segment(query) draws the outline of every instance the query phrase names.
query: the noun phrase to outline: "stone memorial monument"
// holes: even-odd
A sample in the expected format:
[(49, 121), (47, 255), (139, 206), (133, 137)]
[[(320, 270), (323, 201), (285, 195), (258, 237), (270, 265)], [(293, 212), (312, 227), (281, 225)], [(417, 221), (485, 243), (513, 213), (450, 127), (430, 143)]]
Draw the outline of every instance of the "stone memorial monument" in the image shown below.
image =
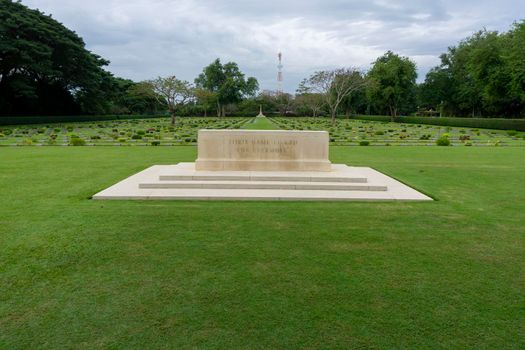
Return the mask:
[[(195, 163), (181, 163), (174, 165), (162, 165), (154, 166), (128, 178), (92, 197), (98, 200), (123, 199), (167, 199), (222, 200), (415, 200), (424, 201), (432, 199), (405, 185), (373, 169), (364, 167), (352, 167), (341, 164), (332, 164), (329, 160), (329, 134), (323, 131), (273, 131), (251, 130), (200, 130), (198, 137), (198, 157)], [(350, 152), (359, 152), (358, 147)]]
[(270, 131), (248, 130), (200, 130), (198, 137), (198, 158), (195, 164), (196, 171), (216, 171), (221, 170), (240, 171), (314, 171), (327, 172), (331, 171), (331, 164), (328, 158), (329, 154), (329, 136), (327, 131)]

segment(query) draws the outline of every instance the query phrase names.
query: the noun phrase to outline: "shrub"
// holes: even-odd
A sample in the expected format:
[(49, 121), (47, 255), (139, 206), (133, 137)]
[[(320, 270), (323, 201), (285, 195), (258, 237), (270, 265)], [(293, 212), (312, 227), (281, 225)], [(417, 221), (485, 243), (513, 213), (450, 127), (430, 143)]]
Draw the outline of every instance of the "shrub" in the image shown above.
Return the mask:
[(462, 142), (470, 140), (470, 136), (468, 135), (461, 135), (459, 138)]
[(436, 140), (436, 144), (439, 146), (450, 146), (451, 143), (449, 138), (448, 135), (449, 134), (443, 134)]
[(98, 135), (94, 135), (89, 138), (92, 140), (99, 140), (102, 138)]
[(143, 136), (147, 133), (143, 130), (139, 130), (135, 132), (137, 133), (135, 134)]
[(470, 142), (466, 142), (465, 145), (466, 146), (472, 146), (473, 145), (472, 142), (468, 141)]
[(54, 128), (54, 132), (57, 133), (61, 132), (63, 130), (59, 128)]
[(142, 138), (142, 136), (137, 134), (134, 135), (133, 134), (131, 138), (134, 140), (141, 140)]
[(69, 126), (65, 129), (69, 132), (71, 132), (75, 129), (71, 126)]
[(370, 144), (370, 142), (366, 140), (361, 140), (363, 141), (360, 141), (359, 145), (362, 146), (369, 146)]
[[(447, 117), (396, 117), (393, 121), (400, 123), (424, 124), (431, 125), (451, 126), (460, 127), (469, 127), (478, 129), (482, 128), (487, 129), (516, 130), (525, 131), (525, 119), (514, 119), (492, 118), (469, 118)], [(358, 116), (354, 119), (378, 121), (390, 121), (391, 117), (387, 116)]]
[(116, 140), (120, 143), (125, 143), (126, 141), (126, 139), (124, 138), (119, 138)]
[(156, 140), (152, 141), (151, 140), (151, 145), (154, 146), (158, 146), (160, 145), (160, 141)]
[(0, 133), (0, 138), (2, 138), (6, 136), (2, 133)]
[(515, 130), (508, 130), (507, 133), (509, 136), (515, 136), (517, 135), (517, 131)]
[(27, 145), (28, 146), (33, 144), (33, 140), (29, 138), (25, 139), (22, 142), (23, 145)]
[(381, 135), (384, 135), (384, 131), (377, 131), (376, 130), (375, 135), (379, 135), (377, 136)]
[(70, 145), (75, 146), (83, 146), (87, 143), (86, 142), (84, 139), (77, 137), (70, 139)]

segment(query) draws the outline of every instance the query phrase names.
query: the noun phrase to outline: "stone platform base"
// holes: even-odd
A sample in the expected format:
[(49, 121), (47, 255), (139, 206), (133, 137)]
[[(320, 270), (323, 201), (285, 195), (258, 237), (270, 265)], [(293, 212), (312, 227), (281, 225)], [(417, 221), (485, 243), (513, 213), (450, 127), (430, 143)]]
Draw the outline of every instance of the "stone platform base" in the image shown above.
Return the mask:
[(338, 164), (332, 166), (332, 172), (309, 172), (305, 171), (283, 172), (257, 171), (195, 171), (195, 163), (180, 163), (176, 165), (153, 166), (116, 184), (92, 197), (96, 200), (299, 200), (323, 201), (378, 200), (391, 200), (432, 201), (429, 197), (371, 168), (353, 167)]

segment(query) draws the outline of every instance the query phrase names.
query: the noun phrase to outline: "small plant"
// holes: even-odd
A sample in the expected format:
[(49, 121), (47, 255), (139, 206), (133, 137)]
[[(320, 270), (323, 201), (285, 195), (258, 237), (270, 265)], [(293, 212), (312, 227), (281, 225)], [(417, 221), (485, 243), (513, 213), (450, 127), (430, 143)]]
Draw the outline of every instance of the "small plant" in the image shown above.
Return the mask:
[(468, 141), (470, 142), (466, 142), (465, 145), (466, 146), (472, 146), (473, 145), (472, 142)]
[(507, 133), (508, 135), (512, 137), (513, 136), (515, 136), (519, 133), (515, 130), (508, 130)]
[(89, 138), (92, 140), (99, 140), (102, 138), (98, 135), (94, 135)]
[(70, 139), (70, 145), (75, 146), (84, 146), (86, 143), (87, 142), (83, 139), (79, 137), (75, 137)]
[(379, 135), (384, 135), (385, 134), (384, 131), (377, 131), (376, 130), (375, 135), (381, 136)]
[(360, 141), (359, 145), (362, 146), (369, 146), (370, 144), (370, 142), (366, 140), (361, 140), (363, 141)]
[(57, 133), (61, 132), (63, 130), (59, 128), (54, 128), (54, 132)]
[(160, 141), (156, 140), (152, 141), (151, 140), (151, 145), (154, 146), (158, 146), (160, 145)]
[(448, 134), (442, 134), (436, 141), (436, 145), (441, 146), (450, 146), (451, 143), (449, 138)]
[(126, 139), (124, 138), (119, 138), (116, 140), (120, 143), (125, 143), (126, 141)]
[(4, 138), (6, 136), (2, 133), (0, 133), (0, 138)]
[(12, 130), (8, 129), (6, 129), (1, 132), (5, 135), (10, 135), (12, 134)]
[(134, 140), (140, 140), (142, 139), (142, 135), (135, 134), (134, 136), (133, 134), (131, 138)]
[(139, 130), (135, 132), (137, 133), (135, 134), (143, 136), (147, 133), (143, 130)]

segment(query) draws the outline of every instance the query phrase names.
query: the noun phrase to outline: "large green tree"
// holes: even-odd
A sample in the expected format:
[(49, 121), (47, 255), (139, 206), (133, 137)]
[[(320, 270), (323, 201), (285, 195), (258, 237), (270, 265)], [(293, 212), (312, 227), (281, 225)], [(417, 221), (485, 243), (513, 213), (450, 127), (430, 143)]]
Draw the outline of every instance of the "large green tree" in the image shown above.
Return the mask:
[(484, 30), (478, 32), (462, 41), (456, 46), (450, 47), (447, 53), (441, 55), (441, 64), (430, 71), (427, 75), (425, 82), (422, 86), (420, 97), (423, 105), (436, 107), (440, 102), (446, 114), (456, 116), (523, 116), (525, 112), (525, 61), (523, 57), (525, 50), (525, 21), (515, 24), (509, 32), (501, 34), (497, 32)]
[(146, 81), (141, 84), (145, 96), (153, 96), (161, 103), (166, 105), (170, 113), (172, 126), (177, 123), (177, 111), (194, 97), (194, 88), (189, 82), (179, 79), (175, 76), (169, 76), (167, 77), (158, 77), (157, 79)]
[(401, 113), (406, 113), (410, 111), (414, 108), (416, 97), (416, 81), (417, 77), (416, 66), (409, 58), (400, 56), (389, 51), (374, 62), (371, 70), (369, 71), (368, 76), (372, 81), (367, 92), (369, 98), (377, 112), (382, 113), (387, 113), (394, 118)]
[(238, 66), (235, 62), (229, 62), (225, 64), (221, 63), (220, 58), (216, 60), (202, 70), (204, 71), (195, 79), (195, 84), (198, 88), (207, 90), (215, 94), (216, 98), (218, 116), (225, 116), (225, 105), (232, 103), (239, 103), (244, 97), (254, 97), (259, 88), (257, 80), (253, 77), (246, 79), (244, 74), (240, 70)]
[(18, 2), (7, 0), (0, 0), (0, 110), (4, 113), (55, 113), (59, 112), (68, 113), (74, 104), (78, 105), (77, 98), (81, 96), (86, 104), (100, 99), (100, 92), (112, 77), (101, 68), (109, 62), (86, 50), (83, 40), (78, 35), (55, 20), (37, 10), (30, 9)]

